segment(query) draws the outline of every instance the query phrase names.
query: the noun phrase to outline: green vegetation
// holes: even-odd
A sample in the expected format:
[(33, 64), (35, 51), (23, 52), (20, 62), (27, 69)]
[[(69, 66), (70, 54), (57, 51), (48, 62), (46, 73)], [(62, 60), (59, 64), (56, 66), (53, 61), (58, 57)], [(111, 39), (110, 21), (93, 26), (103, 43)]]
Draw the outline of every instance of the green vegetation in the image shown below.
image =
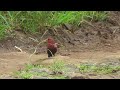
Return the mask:
[(14, 73), (15, 78), (16, 76), (23, 79), (29, 79), (33, 77), (34, 76), (42, 76), (49, 75), (45, 72), (40, 73), (38, 72), (31, 72), (31, 71), (33, 68), (36, 69), (44, 68), (44, 66), (40, 65), (38, 65), (26, 64), (24, 69), (22, 71), (18, 71)]
[(31, 70), (33, 68), (43, 68), (45, 66), (41, 65), (37, 65), (27, 64), (25, 66), (25, 71)]
[(116, 66), (106, 65), (99, 65), (101, 66), (94, 65), (82, 64), (78, 66), (78, 67), (80, 71), (81, 72), (85, 73), (86, 72), (93, 72), (101, 74), (105, 74), (114, 73), (114, 71), (119, 71), (120, 70), (120, 66)]
[[(49, 77), (57, 79), (63, 79), (66, 78), (62, 75), (55, 75), (51, 76), (47, 73), (49, 72), (38, 72), (39, 70), (39, 69), (44, 68), (48, 69), (47, 68), (52, 70), (54, 72), (62, 72), (64, 68), (64, 62), (60, 61), (55, 61), (52, 65), (48, 66), (38, 65), (26, 64), (25, 68), (21, 71), (18, 71), (14, 73), (14, 76), (19, 78), (26, 79), (30, 79), (34, 77), (32, 76), (35, 76), (44, 77), (49, 75)], [(37, 69), (38, 71), (34, 71), (31, 69)]]
[(65, 68), (64, 67), (65, 65), (63, 61), (55, 61), (50, 67), (51, 70), (55, 72), (62, 72)]
[(17, 72), (16, 71), (14, 75), (15, 77), (18, 76), (16, 77), (24, 79), (28, 79), (32, 78), (33, 74), (26, 71), (19, 71), (21, 72), (18, 71)]
[[(67, 77), (66, 78), (65, 73), (66, 73), (68, 72), (64, 72), (66, 71), (64, 70), (68, 68), (65, 68), (65, 63), (62, 61), (56, 61), (51, 65), (47, 66), (37, 65), (27, 64), (25, 68), (23, 70), (15, 72), (14, 75), (16, 77), (24, 79), (33, 79), (31, 78), (36, 77), (40, 78), (43, 77), (47, 77), (51, 79), (66, 79)], [(104, 74), (108, 74), (117, 73), (115, 72), (120, 71), (120, 66), (104, 65), (95, 65), (85, 64), (81, 64), (77, 66), (80, 72), (84, 73), (88, 73), (91, 72), (89, 73)], [(61, 74), (57, 72), (61, 72), (64, 73), (64, 74)], [(43, 69), (45, 70), (45, 69), (49, 71), (42, 71)]]
[(96, 20), (100, 21), (101, 20), (105, 20), (107, 16), (107, 14), (103, 11), (104, 12), (92, 11), (0, 11), (0, 37), (1, 39), (5, 37), (6, 36), (6, 32), (12, 31), (13, 30), (20, 29), (24, 31), (25, 32), (36, 33), (42, 29), (40, 28), (47, 26), (52, 27), (60, 25), (66, 23), (71, 24), (80, 25), (82, 21), (87, 20)]

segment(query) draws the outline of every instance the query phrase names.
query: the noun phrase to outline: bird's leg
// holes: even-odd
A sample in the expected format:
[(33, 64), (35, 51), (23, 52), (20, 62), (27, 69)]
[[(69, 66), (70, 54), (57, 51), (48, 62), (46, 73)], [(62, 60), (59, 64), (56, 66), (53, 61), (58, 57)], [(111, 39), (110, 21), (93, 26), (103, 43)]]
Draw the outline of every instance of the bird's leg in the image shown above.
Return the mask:
[(50, 58), (54, 55), (53, 54), (48, 48), (47, 52), (48, 54), (48, 58)]

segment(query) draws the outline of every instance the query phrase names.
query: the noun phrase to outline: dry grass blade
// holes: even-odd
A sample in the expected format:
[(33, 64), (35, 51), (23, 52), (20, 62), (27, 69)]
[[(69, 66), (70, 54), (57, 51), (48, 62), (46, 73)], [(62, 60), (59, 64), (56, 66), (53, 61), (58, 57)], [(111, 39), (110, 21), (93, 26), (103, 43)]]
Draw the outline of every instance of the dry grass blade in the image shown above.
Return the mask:
[(28, 37), (35, 42), (40, 42), (38, 40), (31, 37)]
[(23, 52), (22, 49), (16, 46), (14, 47), (21, 52)]
[(36, 53), (37, 47), (36, 47), (33, 53), (34, 54), (31, 54), (29, 58), (29, 59), (31, 63), (31, 57)]
[(41, 37), (41, 40), (45, 34), (46, 34), (48, 30), (47, 29)]
[(31, 63), (31, 57), (36, 53), (37, 49), (38, 46), (43, 43), (46, 42), (47, 39), (44, 40), (38, 43), (36, 47), (35, 48), (34, 52), (30, 55), (29, 59)]

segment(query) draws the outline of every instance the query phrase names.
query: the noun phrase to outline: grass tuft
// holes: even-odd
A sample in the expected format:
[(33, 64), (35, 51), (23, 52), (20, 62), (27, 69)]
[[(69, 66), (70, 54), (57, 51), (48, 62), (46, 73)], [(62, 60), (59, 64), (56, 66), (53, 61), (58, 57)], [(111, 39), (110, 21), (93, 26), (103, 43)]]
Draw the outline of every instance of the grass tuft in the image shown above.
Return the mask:
[(62, 72), (64, 68), (65, 64), (63, 61), (55, 61), (50, 67), (51, 70), (55, 72)]
[(24, 32), (29, 33), (38, 33), (42, 27), (48, 26), (51, 27), (58, 26), (62, 24), (68, 23), (69, 24), (80, 25), (83, 20), (89, 20), (94, 21), (92, 20), (102, 21), (106, 19), (107, 18), (107, 14), (103, 11), (102, 12), (94, 11), (0, 11), (0, 33), (1, 31), (0, 36), (0, 38), (3, 38), (5, 35), (6, 30), (14, 30), (19, 28), (20, 29), (24, 30)]
[(94, 65), (82, 64), (78, 66), (80, 72), (84, 73), (89, 72), (93, 72), (101, 74), (105, 74), (114, 73), (115, 71), (119, 71), (120, 70), (120, 66), (116, 66), (106, 65), (99, 65), (101, 66)]

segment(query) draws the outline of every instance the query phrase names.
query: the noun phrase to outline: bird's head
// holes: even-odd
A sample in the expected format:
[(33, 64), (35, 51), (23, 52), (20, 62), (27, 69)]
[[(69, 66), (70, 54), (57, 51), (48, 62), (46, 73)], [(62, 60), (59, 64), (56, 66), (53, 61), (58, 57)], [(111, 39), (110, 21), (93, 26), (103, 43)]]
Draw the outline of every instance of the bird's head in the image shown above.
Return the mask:
[(53, 38), (51, 37), (50, 36), (47, 40), (48, 44), (53, 44), (55, 46), (53, 47), (60, 48), (60, 44), (55, 42)]
[(55, 44), (55, 42), (53, 38), (49, 37), (47, 40), (48, 43)]

